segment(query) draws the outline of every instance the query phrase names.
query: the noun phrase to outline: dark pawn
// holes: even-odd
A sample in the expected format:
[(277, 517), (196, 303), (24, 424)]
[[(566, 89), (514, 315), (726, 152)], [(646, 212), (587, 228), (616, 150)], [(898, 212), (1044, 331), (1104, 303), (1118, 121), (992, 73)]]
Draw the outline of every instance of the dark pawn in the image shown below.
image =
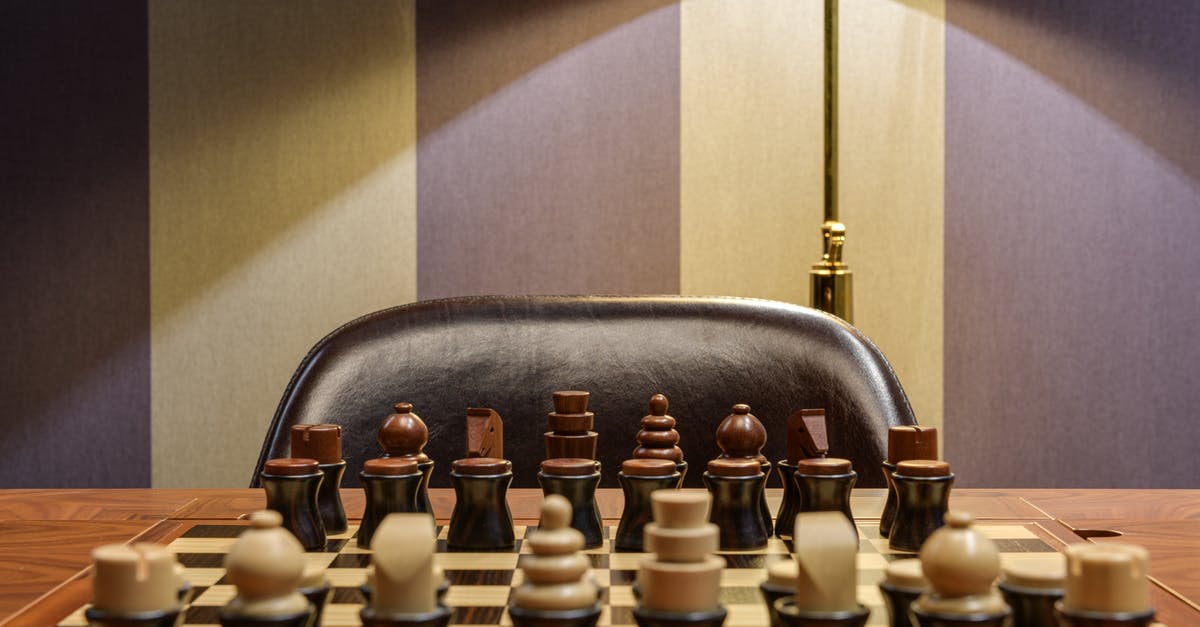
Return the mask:
[(497, 551), (512, 550), (515, 545), (515, 534), (511, 513), (506, 500), (507, 490), (513, 478), (511, 461), (495, 458), (478, 457), (455, 460), (450, 475), (456, 498), (447, 537), (447, 548), (451, 550), (480, 551)]
[(916, 552), (930, 535), (943, 525), (954, 477), (947, 462), (933, 460), (908, 460), (899, 463), (893, 479), (897, 492), (898, 504), (897, 515), (889, 536), (889, 549)]
[(860, 604), (856, 610), (840, 612), (808, 612), (797, 609), (794, 602), (794, 597), (790, 596), (776, 600), (775, 607), (781, 622), (786, 627), (862, 627), (869, 618), (870, 610), (865, 606)]
[(282, 527), (293, 533), (307, 551), (323, 550), (326, 544), (326, 533), (317, 503), (319, 487), (324, 477), (316, 460), (300, 458), (279, 458), (267, 461), (260, 475), (261, 483), (266, 493), (267, 509), (277, 511), (283, 518)]
[(630, 459), (623, 462), (618, 478), (624, 494), (624, 506), (613, 544), (613, 550), (619, 552), (642, 552), (644, 548), (643, 530), (646, 524), (653, 521), (650, 496), (652, 492), (662, 489), (675, 489), (678, 485), (680, 477), (674, 462), (661, 459)]
[(368, 549), (376, 528), (389, 513), (411, 513), (418, 512), (419, 503), (418, 496), (423, 477), (415, 460), (400, 458), (382, 458), (365, 461), (360, 477), (364, 491), (366, 503), (356, 542), (359, 548)]
[(539, 611), (524, 609), (510, 605), (507, 610), (515, 627), (595, 627), (602, 612), (602, 607), (600, 603), (596, 603), (593, 607), (573, 610)]
[(781, 537), (792, 537), (794, 530), (795, 517), (799, 512), (800, 496), (794, 473), (797, 468), (786, 460), (779, 460), (776, 465), (783, 487), (783, 494), (781, 504), (774, 525), (774, 535)]
[[(732, 412), (718, 426), (715, 436), (716, 441), (722, 452), (721, 458), (750, 458), (759, 462), (765, 481), (770, 475), (772, 465), (761, 452), (767, 441), (766, 427), (750, 412), (750, 406), (743, 404), (737, 404), (732, 408)], [(772, 517), (766, 500), (765, 491), (759, 496), (759, 508), (768, 536), (773, 532)]]
[(835, 458), (817, 458), (801, 460), (796, 465), (795, 479), (800, 497), (800, 512), (829, 511), (841, 511), (852, 524), (854, 521), (850, 505), (851, 492), (858, 476), (852, 469), (850, 460)]
[(428, 486), (434, 463), (422, 450), (428, 442), (428, 429), (418, 415), (413, 413), (411, 404), (402, 402), (394, 405), (395, 413), (388, 416), (379, 429), (377, 440), (384, 451), (384, 457), (398, 457), (416, 461), (423, 478), (419, 490), (417, 512), (433, 514), (428, 494)]
[(603, 530), (599, 511), (595, 498), (596, 490), (601, 478), (600, 462), (591, 459), (577, 458), (557, 458), (543, 461), (538, 475), (538, 479), (545, 495), (557, 494), (565, 497), (571, 503), (573, 511), (570, 526), (584, 534), (584, 549), (601, 547), (603, 543)]
[(709, 461), (702, 481), (714, 498), (709, 520), (720, 528), (719, 545), (721, 550), (734, 550), (762, 548), (766, 546), (770, 532), (765, 524), (759, 504), (762, 497), (765, 476), (758, 461), (751, 459), (717, 459)]
[(318, 492), (318, 507), (327, 535), (344, 533), (349, 527), (340, 494), (341, 481), (347, 464), (342, 458), (342, 435), (340, 426), (328, 424), (316, 424), (314, 425), (292, 425), (291, 430), (291, 458), (314, 458), (318, 463), (318, 467), (324, 476)]
[(710, 612), (679, 613), (673, 612), (661, 612), (646, 609), (639, 605), (634, 608), (633, 613), (636, 622), (639, 627), (721, 627), (726, 619), (727, 613), (726, 609), (722, 607)]
[(450, 609), (445, 606), (439, 605), (434, 611), (423, 614), (411, 614), (384, 616), (378, 615), (368, 606), (361, 610), (359, 616), (363, 627), (444, 627), (449, 624), (452, 613)]

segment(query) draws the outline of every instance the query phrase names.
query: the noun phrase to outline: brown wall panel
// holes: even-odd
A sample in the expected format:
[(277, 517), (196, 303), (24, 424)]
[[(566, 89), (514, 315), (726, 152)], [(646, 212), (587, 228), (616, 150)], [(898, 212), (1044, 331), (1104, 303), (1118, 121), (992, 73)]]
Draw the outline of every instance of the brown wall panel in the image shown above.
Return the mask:
[(4, 106), (0, 121), (0, 328), (5, 330), (0, 371), (0, 399), (3, 403), (3, 433), (0, 437), (0, 487), (148, 486), (150, 481), (150, 430), (146, 32), (145, 2), (29, 2), (5, 2), (0, 9), (0, 40), (6, 43), (0, 59), (0, 85), (4, 86)]
[(1200, 472), (1196, 410), (1200, 405), (1200, 245), (1200, 128), (1195, 117), (1200, 105), (1200, 4), (1179, 1), (1131, 11), (1129, 3), (1112, 0), (1083, 2), (979, 1), (947, 2), (946, 103), (945, 389), (946, 451), (964, 485), (1023, 486), (1194, 487)]
[(423, 299), (481, 293), (676, 293), (679, 289), (679, 8), (671, 1), (595, 0), (569, 3), (549, 0), (486, 3), (433, 0), (418, 3), (417, 119), (419, 140), (417, 154), (418, 296)]

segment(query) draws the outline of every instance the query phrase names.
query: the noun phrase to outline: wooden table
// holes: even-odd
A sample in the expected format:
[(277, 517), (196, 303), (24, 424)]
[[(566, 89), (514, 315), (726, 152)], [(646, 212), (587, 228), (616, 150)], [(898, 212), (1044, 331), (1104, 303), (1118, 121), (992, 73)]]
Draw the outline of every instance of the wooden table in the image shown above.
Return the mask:
[[(88, 599), (88, 557), (93, 546), (113, 542), (152, 541), (164, 537), (186, 520), (234, 520), (266, 504), (261, 490), (161, 490), (0, 490), (0, 625), (52, 625)], [(1200, 490), (999, 490), (959, 489), (952, 494), (951, 508), (971, 511), (980, 520), (1030, 523), (1051, 544), (1124, 541), (1144, 545), (1151, 553), (1152, 600), (1162, 623), (1178, 626), (1200, 624)], [(536, 521), (541, 491), (515, 488), (508, 497), (515, 520), (525, 523)], [(877, 519), (884, 500), (883, 490), (856, 490), (851, 504), (857, 519)], [(597, 494), (603, 517), (612, 521), (619, 517), (623, 501), (619, 491), (606, 489)], [(438, 520), (448, 519), (453, 505), (453, 492), (435, 489), (431, 495)], [(343, 490), (344, 505), (353, 519), (364, 508), (361, 489)], [(770, 491), (772, 507), (778, 507), (779, 491)]]

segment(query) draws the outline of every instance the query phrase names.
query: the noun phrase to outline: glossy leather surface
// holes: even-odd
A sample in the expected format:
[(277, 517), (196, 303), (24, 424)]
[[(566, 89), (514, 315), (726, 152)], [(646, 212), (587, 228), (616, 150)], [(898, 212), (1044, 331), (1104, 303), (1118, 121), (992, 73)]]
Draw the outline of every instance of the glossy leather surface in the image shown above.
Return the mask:
[[(772, 461), (784, 458), (786, 417), (801, 408), (825, 408), (832, 456), (852, 459), (862, 487), (884, 487), (880, 463), (885, 457), (888, 426), (915, 423), (913, 413), (892, 368), (876, 347), (853, 326), (816, 310), (773, 301), (718, 297), (578, 297), (467, 297), (413, 303), (373, 313), (346, 324), (320, 341), (303, 360), (284, 394), (266, 436), (258, 468), (269, 458), (287, 456), (291, 424), (331, 423), (343, 425), (343, 456), (349, 464), (343, 486), (355, 486), (363, 461), (381, 455), (375, 433), (395, 402), (410, 402), (429, 428), (430, 440), (424, 451), (437, 462), (431, 485), (448, 487), (450, 462), (465, 455), (466, 407), (492, 407), (504, 418), (505, 456), (514, 463), (514, 487), (536, 487), (553, 390), (581, 389), (591, 392), (589, 410), (594, 412), (604, 487), (615, 487), (620, 464), (636, 447), (635, 435), (653, 393), (667, 395), (686, 459), (700, 469), (719, 452), (712, 435), (735, 403), (746, 403), (769, 430), (764, 454)], [(701, 472), (690, 472), (684, 485), (699, 487)]]

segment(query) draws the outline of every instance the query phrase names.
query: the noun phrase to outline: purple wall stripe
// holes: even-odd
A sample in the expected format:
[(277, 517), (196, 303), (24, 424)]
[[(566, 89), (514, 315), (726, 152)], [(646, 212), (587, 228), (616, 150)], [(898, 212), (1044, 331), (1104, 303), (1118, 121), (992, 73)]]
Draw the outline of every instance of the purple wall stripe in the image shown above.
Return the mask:
[(147, 15), (145, 1), (107, 2), (6, 2), (0, 12), (0, 41), (11, 43), (0, 57), (0, 82), (5, 88), (4, 114), (0, 116), (0, 289), (0, 326), (5, 332), (0, 389), (5, 418), (0, 444), (0, 487), (150, 486), (148, 192)]
[(491, 293), (678, 293), (679, 287), (679, 6), (671, 1), (597, 0), (567, 3), (550, 0), (481, 3), (464, 0), (432, 0), (418, 2), (418, 145), (417, 160), (418, 298)]
[(947, 3), (946, 64), (945, 339), (946, 451), (964, 485), (1075, 487), (1195, 487), (1200, 465), (1195, 447), (1200, 431), (1195, 415), (1200, 399), (1200, 194), (1200, 128), (1194, 116), (1200, 105), (1200, 5), (1183, 0), (1135, 9), (1120, 0), (1065, 2), (958, 0)]

